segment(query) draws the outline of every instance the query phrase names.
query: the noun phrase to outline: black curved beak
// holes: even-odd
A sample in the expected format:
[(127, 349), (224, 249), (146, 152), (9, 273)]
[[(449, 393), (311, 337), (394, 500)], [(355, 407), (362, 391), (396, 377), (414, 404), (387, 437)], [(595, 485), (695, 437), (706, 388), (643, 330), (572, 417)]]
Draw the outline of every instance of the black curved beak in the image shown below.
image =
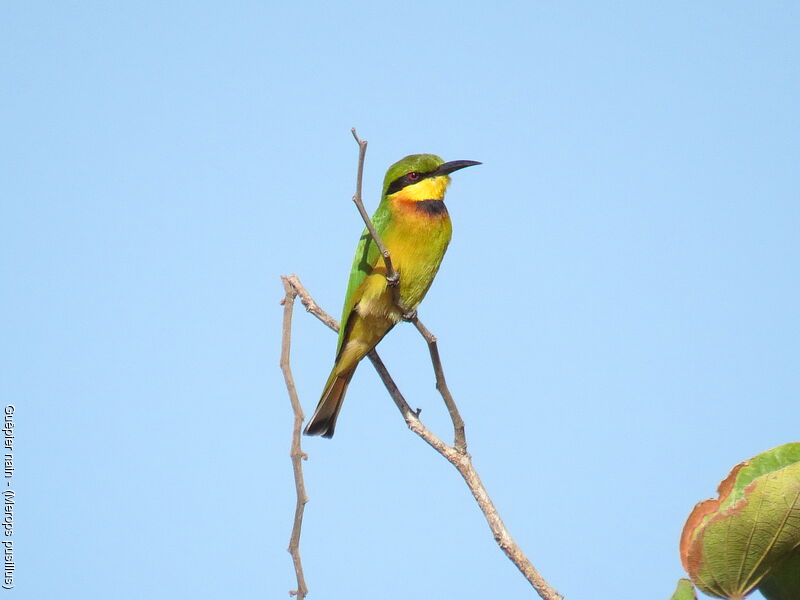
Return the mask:
[(457, 160), (453, 161), (447, 162), (439, 166), (436, 170), (436, 175), (447, 175), (458, 170), (468, 167), (482, 164), (481, 162), (469, 160)]

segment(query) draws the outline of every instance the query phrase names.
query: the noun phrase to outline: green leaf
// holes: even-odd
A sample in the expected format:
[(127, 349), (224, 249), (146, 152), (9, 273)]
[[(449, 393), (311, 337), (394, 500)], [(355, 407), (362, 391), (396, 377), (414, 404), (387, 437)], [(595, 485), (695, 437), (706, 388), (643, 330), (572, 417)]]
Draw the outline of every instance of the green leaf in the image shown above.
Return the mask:
[(669, 600), (698, 600), (693, 586), (690, 580), (684, 578), (679, 580), (677, 587), (674, 593)]
[(681, 559), (695, 586), (710, 596), (739, 600), (750, 592), (800, 545), (800, 443), (785, 445), (763, 453), (736, 466), (718, 488), (720, 497), (699, 503), (688, 518), (681, 537)]

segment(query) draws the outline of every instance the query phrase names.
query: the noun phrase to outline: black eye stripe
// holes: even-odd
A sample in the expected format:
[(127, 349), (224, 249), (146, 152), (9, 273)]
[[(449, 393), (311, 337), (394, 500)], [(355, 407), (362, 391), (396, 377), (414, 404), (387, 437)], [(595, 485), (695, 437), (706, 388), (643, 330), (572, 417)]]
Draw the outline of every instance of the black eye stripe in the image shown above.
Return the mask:
[(386, 194), (387, 196), (393, 194), (410, 185), (416, 184), (425, 179), (435, 175), (438, 171), (432, 171), (426, 172), (412, 171), (417, 175), (416, 179), (412, 180), (407, 177), (408, 174), (405, 174), (392, 181), (388, 186)]

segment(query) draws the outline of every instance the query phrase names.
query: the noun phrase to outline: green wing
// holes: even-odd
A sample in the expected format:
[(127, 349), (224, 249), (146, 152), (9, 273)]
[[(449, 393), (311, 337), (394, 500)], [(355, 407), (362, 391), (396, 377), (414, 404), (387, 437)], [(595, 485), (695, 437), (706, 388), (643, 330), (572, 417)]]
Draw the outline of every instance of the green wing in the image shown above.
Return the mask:
[[(348, 321), (357, 301), (355, 297), (355, 292), (379, 260), (383, 260), (377, 247), (367, 229), (365, 228), (359, 240), (353, 262), (347, 288), (340, 326), (337, 350), (337, 358), (348, 329)], [(383, 236), (391, 216), (387, 203), (381, 202), (371, 220), (379, 235)]]

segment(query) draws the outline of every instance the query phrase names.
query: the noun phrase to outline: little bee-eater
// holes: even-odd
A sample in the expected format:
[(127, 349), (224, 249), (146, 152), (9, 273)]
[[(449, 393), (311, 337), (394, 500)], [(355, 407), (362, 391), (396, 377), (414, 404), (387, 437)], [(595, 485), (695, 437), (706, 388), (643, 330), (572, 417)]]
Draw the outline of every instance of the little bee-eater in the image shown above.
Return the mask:
[[(482, 163), (466, 160), (445, 162), (439, 157), (430, 153), (406, 156), (391, 166), (385, 175), (381, 201), (372, 219), (376, 230), (390, 254), (393, 267), (399, 275), (399, 295), (404, 309), (414, 311), (426, 294), (438, 270), (451, 238), (451, 222), (443, 200), (450, 181), (450, 174), (460, 169)], [(358, 244), (346, 293), (339, 334), (336, 359), (318, 405), (305, 430), (306, 434), (331, 438), (347, 387), (359, 363), (403, 316), (402, 309), (395, 304), (392, 291), (388, 285), (384, 260), (366, 228)]]

